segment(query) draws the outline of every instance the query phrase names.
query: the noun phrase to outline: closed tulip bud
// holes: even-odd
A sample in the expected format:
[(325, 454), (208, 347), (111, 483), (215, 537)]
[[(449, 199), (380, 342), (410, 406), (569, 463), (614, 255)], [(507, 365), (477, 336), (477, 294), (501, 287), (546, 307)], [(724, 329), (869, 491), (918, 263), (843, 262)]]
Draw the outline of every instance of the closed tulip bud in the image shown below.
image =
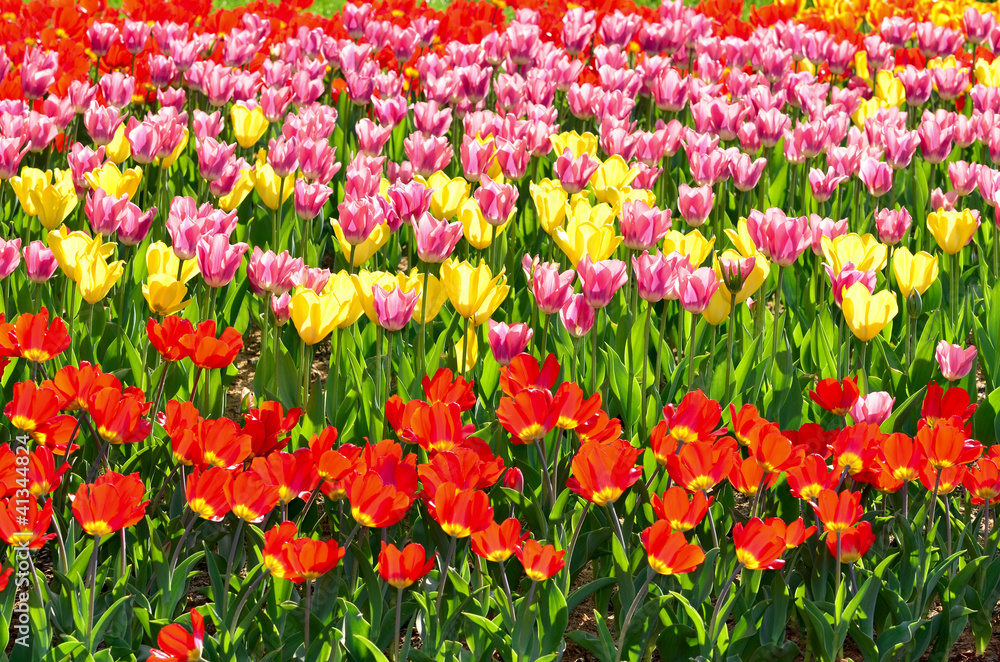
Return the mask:
[(922, 299), (920, 294), (914, 289), (906, 299), (907, 303), (907, 311), (910, 318), (914, 319), (918, 317), (922, 314)]
[(912, 219), (905, 207), (898, 210), (882, 209), (877, 210), (875, 217), (875, 221), (878, 234), (881, 241), (888, 245), (894, 245), (900, 242), (907, 232), (911, 224)]
[(520, 469), (516, 467), (509, 467), (505, 473), (503, 479), (503, 486), (519, 493), (523, 493), (524, 485), (524, 476)]
[(857, 424), (863, 423), (874, 425), (880, 425), (891, 416), (895, 400), (888, 392), (880, 391), (874, 391), (865, 396), (860, 396), (851, 408), (849, 413), (853, 421)]
[(957, 381), (968, 375), (975, 364), (977, 353), (976, 347), (971, 345), (965, 350), (959, 345), (954, 345), (942, 340), (937, 344), (935, 356), (944, 378), (949, 381)]
[(41, 241), (35, 240), (23, 249), (24, 264), (28, 279), (35, 284), (39, 284), (47, 282), (58, 267), (58, 263), (52, 251)]
[(294, 207), (297, 215), (301, 218), (307, 220), (314, 219), (321, 211), (333, 192), (329, 186), (318, 182), (309, 183), (304, 179), (297, 179), (294, 188)]
[(707, 310), (720, 284), (714, 270), (709, 267), (702, 267), (693, 271), (685, 280), (680, 289), (680, 301), (683, 308), (693, 314), (701, 314)]
[(527, 324), (521, 323), (511, 325), (501, 322), (496, 322), (491, 319), (488, 323), (488, 341), (493, 355), (498, 364), (505, 366), (509, 364), (514, 357), (524, 352), (533, 336), (533, 331)]
[(615, 294), (628, 280), (626, 264), (620, 260), (609, 259), (593, 262), (588, 255), (584, 255), (577, 266), (577, 274), (581, 284), (582, 292), (588, 305), (597, 309), (605, 308), (612, 300)]
[(893, 271), (896, 277), (897, 286), (904, 298), (909, 298), (913, 292), (919, 296), (924, 294), (937, 278), (938, 274), (938, 258), (925, 252), (919, 252), (913, 255), (906, 247), (899, 247), (893, 254)]
[(414, 230), (418, 257), (425, 262), (434, 263), (440, 263), (449, 258), (463, 234), (463, 225), (459, 222), (450, 223), (443, 220), (439, 220), (430, 214), (425, 212), (418, 217), (414, 224)]
[(272, 312), (274, 315), (276, 323), (279, 327), (287, 323), (290, 318), (290, 309), (289, 309), (291, 298), (289, 292), (285, 292), (278, 296), (271, 297), (270, 303)]
[(723, 283), (730, 292), (740, 292), (748, 278), (753, 272), (756, 265), (756, 257), (740, 258), (723, 258), (718, 259), (721, 270)]
[(595, 310), (587, 304), (582, 294), (572, 294), (560, 310), (560, 318), (568, 333), (574, 338), (580, 338), (586, 336), (594, 326), (595, 320)]

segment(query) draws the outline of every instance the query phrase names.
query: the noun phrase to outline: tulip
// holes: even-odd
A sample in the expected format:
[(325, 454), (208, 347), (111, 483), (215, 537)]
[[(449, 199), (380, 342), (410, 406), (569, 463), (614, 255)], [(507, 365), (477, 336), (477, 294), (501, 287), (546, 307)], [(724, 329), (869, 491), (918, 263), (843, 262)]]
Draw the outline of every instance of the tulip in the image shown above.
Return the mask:
[(45, 246), (43, 242), (36, 240), (23, 248), (24, 263), (28, 278), (32, 283), (41, 284), (49, 280), (59, 265), (52, 251)]
[(142, 292), (152, 312), (160, 316), (171, 315), (185, 309), (191, 300), (183, 298), (187, 295), (187, 287), (173, 276), (165, 274), (151, 274), (142, 287)]
[(893, 257), (893, 272), (895, 276), (897, 285), (904, 299), (908, 299), (913, 291), (922, 296), (938, 277), (938, 258), (922, 251), (912, 255), (906, 247), (901, 247), (895, 250)]
[(927, 215), (927, 222), (928, 228), (942, 250), (946, 253), (954, 255), (961, 251), (963, 247), (968, 244), (979, 225), (979, 221), (973, 214), (971, 210), (966, 209), (960, 212), (956, 211), (935, 211)]
[(85, 174), (85, 179), (92, 189), (102, 189), (108, 194), (119, 199), (125, 193), (130, 200), (134, 198), (142, 177), (142, 170), (137, 167), (122, 171), (112, 162), (108, 162), (101, 167)]
[(693, 188), (681, 183), (678, 188), (678, 206), (681, 216), (693, 227), (701, 226), (708, 218), (712, 211), (714, 200), (714, 193), (712, 187), (708, 185)]
[(390, 290), (377, 285), (373, 289), (373, 303), (379, 326), (391, 332), (403, 329), (412, 317), (420, 293), (416, 290), (404, 291), (398, 285)]
[(563, 189), (571, 195), (584, 191), (601, 165), (600, 161), (591, 157), (592, 152), (575, 155), (571, 152), (570, 148), (566, 147), (556, 160), (552, 171), (560, 181)]
[(586, 335), (594, 326), (596, 313), (594, 309), (587, 304), (582, 294), (571, 294), (559, 312), (561, 321), (569, 334), (574, 338), (580, 338)]
[(875, 425), (880, 425), (887, 420), (891, 415), (895, 399), (889, 393), (882, 391), (875, 391), (864, 396), (860, 396), (850, 409), (849, 414), (855, 423), (865, 423)]
[(550, 235), (554, 233), (556, 229), (562, 227), (566, 218), (566, 205), (569, 196), (566, 190), (558, 183), (548, 179), (544, 179), (536, 184), (532, 182), (529, 188), (532, 199), (534, 203), (537, 216), (543, 230)]
[(425, 262), (434, 263), (441, 263), (448, 259), (462, 236), (463, 225), (458, 222), (448, 223), (447, 221), (439, 220), (430, 214), (425, 212), (414, 221), (414, 230), (418, 257)]
[(598, 506), (610, 505), (613, 514), (613, 503), (642, 476), (642, 469), (635, 466), (636, 460), (642, 453), (642, 449), (634, 448), (625, 441), (605, 443), (590, 442), (581, 446), (571, 462), (571, 476), (567, 481), (567, 488)]
[(84, 256), (80, 264), (80, 278), (77, 282), (78, 290), (82, 297), (89, 303), (93, 305), (104, 299), (110, 290), (120, 279), (124, 271), (125, 262), (121, 260), (108, 264), (106, 257), (100, 254), (91, 253)]
[(615, 294), (627, 281), (627, 268), (625, 263), (619, 260), (603, 260), (596, 262), (592, 262), (588, 254), (584, 256), (577, 265), (577, 274), (586, 303), (593, 308), (601, 309), (609, 305)]
[(378, 573), (386, 583), (401, 591), (422, 578), (434, 567), (434, 558), (427, 559), (424, 549), (419, 543), (410, 543), (400, 550), (393, 545), (387, 545), (383, 541), (379, 558)]
[(865, 271), (881, 271), (886, 264), (887, 256), (887, 247), (879, 243), (874, 236), (868, 234), (861, 236), (852, 233), (830, 239), (826, 237), (821, 238), (821, 244), (824, 256), (835, 273), (841, 272), (847, 267), (847, 263), (851, 263), (854, 269)]
[(672, 222), (670, 210), (661, 210), (648, 204), (641, 200), (625, 202), (622, 206), (620, 220), (624, 245), (633, 250), (649, 250), (656, 246), (670, 230)]
[(303, 260), (299, 258), (293, 258), (286, 250), (276, 255), (273, 251), (263, 251), (258, 247), (254, 247), (247, 266), (247, 277), (252, 291), (258, 296), (269, 294), (279, 296), (289, 291), (298, 283), (304, 268)]
[(885, 163), (869, 157), (863, 157), (860, 164), (859, 177), (868, 189), (870, 194), (876, 197), (880, 197), (890, 191), (893, 185), (893, 172), (889, 165)]
[(738, 523), (733, 527), (732, 537), (736, 550), (737, 563), (750, 570), (775, 569), (783, 567), (785, 561), (779, 558), (785, 550), (785, 541), (775, 531), (772, 527), (755, 517), (748, 522), (746, 526)]
[(909, 213), (904, 207), (898, 210), (890, 209), (880, 209), (875, 212), (875, 222), (880, 241), (888, 245), (894, 245), (900, 242), (907, 232), (911, 224), (912, 220)]
[(773, 208), (763, 213), (752, 213), (747, 220), (747, 228), (749, 236), (758, 250), (780, 267), (790, 266), (812, 242), (812, 234), (807, 217), (787, 217), (781, 210)]
[(230, 114), (236, 139), (240, 146), (245, 149), (252, 148), (260, 139), (268, 129), (269, 123), (264, 116), (263, 110), (260, 106), (251, 109), (241, 104), (234, 104), (231, 109)]
[(879, 334), (882, 330), (898, 313), (898, 306), (895, 297), (886, 290), (873, 295), (860, 283), (856, 283), (844, 292), (842, 309), (847, 323), (853, 334), (863, 342), (867, 342)]
[(949, 344), (946, 340), (941, 340), (936, 347), (935, 356), (944, 378), (950, 382), (962, 379), (971, 372), (976, 362), (977, 350), (975, 346), (970, 346), (965, 350), (959, 345)]
[(522, 267), (526, 264), (533, 266), (523, 268), (531, 283), (532, 293), (539, 311), (543, 315), (555, 314), (561, 310), (573, 293), (573, 282), (576, 276), (575, 271), (571, 269), (560, 272), (558, 263), (543, 263), (534, 265), (527, 254), (522, 261)]
[(493, 356), (499, 365), (504, 366), (508, 365), (514, 357), (525, 351), (533, 336), (533, 331), (528, 325), (523, 323), (508, 325), (502, 322), (495, 322), (491, 318), (488, 322), (488, 339)]
[(509, 290), (503, 271), (495, 277), (483, 260), (476, 268), (466, 261), (459, 263), (453, 260), (442, 262), (441, 279), (452, 305), (460, 316), (466, 319), (472, 327), (478, 327), (489, 318), (506, 297)]
[(248, 244), (241, 242), (230, 245), (228, 237), (223, 234), (218, 234), (208, 239), (203, 238), (198, 242), (197, 252), (198, 266), (208, 287), (219, 288), (231, 283), (237, 270), (242, 262), (243, 256), (249, 248)]
[(336, 298), (328, 296), (321, 297), (311, 290), (305, 289), (298, 292), (292, 296), (288, 307), (290, 318), (303, 342), (308, 345), (313, 345), (325, 339), (337, 326), (337, 314), (340, 307)]
[(528, 539), (520, 547), (516, 548), (515, 553), (518, 559), (522, 564), (526, 574), (533, 582), (544, 581), (550, 578), (562, 570), (566, 564), (565, 558), (566, 550), (557, 551), (552, 544), (543, 546), (536, 541)]
[(852, 527), (842, 532), (838, 532), (835, 536), (827, 536), (826, 541), (828, 550), (839, 562), (852, 564), (857, 562), (870, 550), (876, 539), (869, 522), (865, 521), (859, 523), (856, 527)]
[(38, 217), (39, 221), (46, 230), (56, 230), (76, 207), (78, 200), (70, 171), (48, 171), (44, 172), (31, 168), (24, 168), (19, 176), (10, 178), (10, 183), (26, 215)]

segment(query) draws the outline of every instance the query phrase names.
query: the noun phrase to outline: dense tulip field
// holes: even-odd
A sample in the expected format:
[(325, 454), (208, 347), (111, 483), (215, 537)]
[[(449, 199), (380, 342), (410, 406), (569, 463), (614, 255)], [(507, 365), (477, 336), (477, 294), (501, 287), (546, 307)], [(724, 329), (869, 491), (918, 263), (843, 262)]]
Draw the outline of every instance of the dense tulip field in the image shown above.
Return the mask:
[(214, 10), (210, 1), (10, 0), (0, 16), (0, 531), (5, 547), (0, 578), (0, 638), (3, 660), (544, 661), (995, 660), (1000, 647), (1000, 58), (999, 7), (969, 0), (786, 0), (745, 11), (741, 0), (664, 3), (458, 0), (441, 11), (409, 0), (347, 5), (332, 18), (310, 13), (308, 0)]

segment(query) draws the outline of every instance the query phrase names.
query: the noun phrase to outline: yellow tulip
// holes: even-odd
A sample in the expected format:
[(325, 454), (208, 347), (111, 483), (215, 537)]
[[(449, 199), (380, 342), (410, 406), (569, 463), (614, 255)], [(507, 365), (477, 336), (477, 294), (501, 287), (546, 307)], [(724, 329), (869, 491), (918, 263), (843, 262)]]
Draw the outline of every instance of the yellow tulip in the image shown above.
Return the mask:
[(199, 273), (197, 259), (186, 260), (181, 266), (181, 261), (175, 254), (172, 249), (163, 242), (152, 242), (147, 249), (146, 258), (147, 271), (150, 276), (159, 275), (166, 275), (185, 284)]
[(374, 309), (374, 300), (373, 287), (379, 286), (388, 291), (398, 287), (406, 292), (412, 289), (407, 276), (401, 273), (397, 274), (378, 271), (371, 272), (363, 270), (350, 276), (358, 300), (365, 314), (371, 322), (377, 323), (377, 316)]
[(595, 225), (614, 227), (617, 215), (614, 207), (607, 203), (599, 203), (595, 205), (591, 205), (588, 198), (585, 194), (576, 194), (570, 199), (566, 213), (570, 224), (584, 222), (589, 222)]
[(693, 230), (685, 235), (675, 230), (671, 230), (664, 239), (664, 255), (673, 252), (677, 252), (688, 257), (695, 269), (700, 265), (711, 255), (715, 242), (715, 238), (708, 240), (697, 230)]
[(537, 184), (531, 182), (529, 190), (534, 203), (538, 219), (545, 232), (551, 235), (556, 229), (563, 226), (566, 216), (566, 204), (568, 200), (568, 194), (557, 180), (543, 179)]
[(620, 215), (623, 205), (627, 202), (642, 201), (651, 207), (656, 207), (656, 196), (652, 191), (643, 189), (634, 189), (627, 186), (618, 188), (614, 187), (608, 189), (607, 193), (608, 203), (613, 207), (616, 216)]
[(332, 275), (321, 293), (320, 297), (329, 297), (336, 301), (334, 319), (336, 328), (341, 329), (347, 328), (354, 324), (365, 311), (350, 274), (343, 270)]
[(861, 78), (865, 80), (870, 79), (870, 72), (868, 64), (867, 52), (860, 49), (855, 53), (854, 62), (855, 73)]
[[(743, 288), (736, 295), (736, 304), (742, 303), (753, 295), (766, 281), (770, 272), (769, 261), (762, 255), (756, 255), (754, 267), (751, 273), (744, 282)], [(736, 251), (731, 249), (723, 252), (721, 256), (715, 255), (713, 261), (713, 267), (719, 279), (719, 290), (725, 297), (727, 301), (733, 297), (723, 280), (720, 262), (720, 257), (729, 260), (741, 259), (743, 257)]]
[[(353, 247), (353, 267), (357, 268), (364, 264), (379, 250), (387, 243), (391, 233), (387, 223), (383, 223), (375, 228), (365, 241)], [(346, 239), (342, 229), (336, 220), (330, 221), (345, 259), (351, 261), (352, 246)]]
[(121, 164), (131, 156), (130, 144), (125, 135), (125, 123), (121, 123), (116, 131), (111, 143), (106, 146), (106, 154), (109, 160), (116, 164)]
[(581, 135), (575, 131), (551, 135), (550, 140), (553, 146), (555, 155), (559, 156), (567, 149), (569, 149), (574, 159), (579, 157), (585, 153), (591, 156), (596, 156), (598, 149), (598, 140), (597, 136), (587, 131)]
[(232, 191), (218, 200), (219, 207), (224, 211), (229, 212), (237, 208), (255, 188), (254, 180), (252, 174), (252, 169), (246, 168), (241, 171), (240, 176)]
[(114, 197), (119, 197), (126, 193), (130, 200), (134, 197), (142, 177), (142, 169), (137, 167), (121, 171), (115, 163), (107, 162), (100, 168), (84, 175), (92, 189), (102, 189), (108, 194)]
[(169, 169), (170, 166), (173, 165), (186, 148), (188, 143), (190, 133), (186, 126), (183, 130), (183, 138), (170, 154), (162, 159), (159, 166), (164, 169)]
[(967, 209), (962, 211), (947, 211), (943, 210), (932, 212), (927, 216), (927, 226), (940, 247), (945, 253), (954, 254), (959, 252), (968, 244), (980, 224), (971, 211)]
[(252, 110), (241, 104), (235, 104), (230, 112), (237, 143), (246, 150), (253, 147), (269, 128), (269, 123), (265, 117), (262, 109), (259, 105)]
[(187, 307), (191, 299), (184, 300), (188, 292), (185, 285), (173, 276), (166, 274), (150, 274), (146, 282), (142, 287), (143, 294), (152, 312), (161, 315), (170, 315), (180, 311)]
[(732, 309), (728, 292), (724, 292), (724, 287), (720, 286), (710, 301), (708, 307), (702, 314), (703, 318), (712, 326), (718, 326), (727, 321)]
[(99, 236), (94, 238), (80, 231), (70, 232), (64, 225), (58, 231), (50, 231), (47, 236), (49, 247), (63, 272), (74, 282), (80, 282), (85, 262), (96, 257), (105, 259), (114, 253), (115, 243), (103, 243)]
[(496, 309), (505, 299), (509, 290), (503, 270), (495, 276), (483, 260), (475, 268), (468, 261), (458, 262), (449, 259), (441, 265), (441, 279), (451, 304), (459, 315), (468, 320), (473, 327), (479, 326), (487, 321)]
[(945, 58), (936, 57), (928, 61), (926, 65), (926, 69), (952, 69), (961, 67), (954, 55), (950, 55)]
[(824, 236), (821, 241), (823, 254), (835, 273), (839, 273), (844, 270), (846, 263), (851, 262), (856, 270), (865, 271), (873, 270), (880, 271), (884, 268), (887, 262), (887, 246), (881, 243), (871, 234), (859, 235), (855, 233), (850, 233), (832, 239)]
[(48, 230), (56, 230), (78, 205), (78, 199), (70, 170), (41, 171), (33, 168), (23, 168), (19, 176), (11, 177), (10, 183), (27, 216), (37, 216), (43, 227)]
[(750, 237), (747, 223), (745, 218), (740, 218), (738, 225), (736, 230), (730, 229), (725, 230), (726, 235), (740, 256), (744, 258), (753, 257), (765, 257), (759, 251)]
[[(77, 282), (79, 292), (86, 301), (93, 305), (105, 298), (110, 290), (120, 279), (124, 271), (125, 263), (122, 259), (109, 264), (107, 258), (97, 251), (90, 253), (85, 253), (80, 263), (80, 278)], [(113, 250), (114, 244), (109, 244)]]
[(1000, 59), (994, 59), (992, 63), (987, 63), (983, 57), (976, 60), (975, 71), (975, 77), (977, 82), (987, 87), (996, 87), (1000, 86)]
[(580, 262), (584, 255), (589, 255), (591, 260), (595, 262), (609, 258), (615, 251), (623, 239), (617, 235), (614, 225), (600, 225), (587, 221), (574, 221), (569, 222), (565, 229), (559, 228), (554, 232), (553, 237), (556, 244), (567, 256), (574, 267)]
[(866, 342), (877, 336), (898, 313), (898, 307), (896, 298), (891, 292), (884, 290), (873, 295), (862, 283), (855, 283), (844, 291), (842, 309), (846, 321), (853, 334), (861, 341)]
[(468, 198), (462, 205), (458, 214), (458, 219), (462, 224), (464, 237), (475, 249), (482, 250), (488, 248), (496, 237), (510, 225), (516, 210), (512, 210), (511, 215), (507, 222), (499, 226), (493, 226), (486, 221), (478, 204), (474, 198)]
[(258, 160), (250, 175), (251, 180), (258, 195), (265, 206), (272, 210), (278, 209), (280, 205), (293, 194), (295, 175), (291, 174), (283, 179), (276, 174), (269, 163)]
[(857, 109), (852, 116), (852, 120), (856, 126), (863, 128), (868, 118), (874, 116), (877, 111), (882, 108), (888, 108), (888, 104), (880, 98), (871, 98), (873, 99), (862, 100)]
[[(419, 293), (413, 317), (414, 321), (419, 324), (429, 322), (436, 318), (442, 306), (448, 299), (448, 295), (440, 279), (432, 274), (418, 272), (416, 268), (410, 271), (409, 279), (414, 288), (404, 288), (405, 290), (416, 289)], [(427, 296), (426, 300), (427, 316), (423, 315), (424, 298), (423, 291), (425, 275), (427, 279)]]
[(915, 291), (922, 296), (938, 277), (939, 263), (937, 257), (924, 252), (913, 254), (905, 247), (899, 247), (894, 251), (892, 264), (898, 287), (904, 299), (908, 299), (912, 291)]
[(289, 304), (289, 316), (303, 342), (308, 345), (313, 345), (325, 339), (336, 327), (334, 316), (337, 311), (337, 301), (332, 297), (321, 297), (306, 287), (296, 292), (291, 298)]
[(620, 155), (615, 155), (606, 160), (597, 170), (591, 179), (590, 183), (598, 202), (610, 202), (610, 194), (609, 189), (626, 187), (639, 173), (638, 169), (630, 168)]
[(450, 179), (442, 172), (436, 172), (426, 179), (426, 186), (435, 189), (431, 197), (430, 208), (432, 215), (439, 219), (453, 221), (458, 214), (463, 203), (470, 197), (471, 183), (460, 177)]
[(893, 75), (890, 71), (884, 70), (880, 70), (876, 78), (875, 93), (876, 97), (891, 106), (901, 106), (906, 100), (905, 89), (900, 80)]

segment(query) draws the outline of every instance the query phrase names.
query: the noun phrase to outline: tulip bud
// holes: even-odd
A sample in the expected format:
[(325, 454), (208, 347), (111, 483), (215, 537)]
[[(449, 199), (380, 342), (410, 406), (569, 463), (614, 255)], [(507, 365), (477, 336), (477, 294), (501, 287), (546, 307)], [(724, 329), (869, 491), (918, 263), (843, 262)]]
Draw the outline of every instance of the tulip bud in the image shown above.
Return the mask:
[(524, 486), (524, 477), (522, 471), (515, 467), (510, 467), (506, 472), (503, 479), (503, 485), (507, 488), (522, 493)]
[(910, 318), (915, 319), (921, 315), (922, 311), (922, 299), (919, 293), (915, 290), (912, 290), (907, 300), (907, 311)]
[(255, 407), (255, 397), (253, 392), (251, 389), (244, 387), (241, 392), (240, 405), (240, 413), (245, 414), (251, 409)]

